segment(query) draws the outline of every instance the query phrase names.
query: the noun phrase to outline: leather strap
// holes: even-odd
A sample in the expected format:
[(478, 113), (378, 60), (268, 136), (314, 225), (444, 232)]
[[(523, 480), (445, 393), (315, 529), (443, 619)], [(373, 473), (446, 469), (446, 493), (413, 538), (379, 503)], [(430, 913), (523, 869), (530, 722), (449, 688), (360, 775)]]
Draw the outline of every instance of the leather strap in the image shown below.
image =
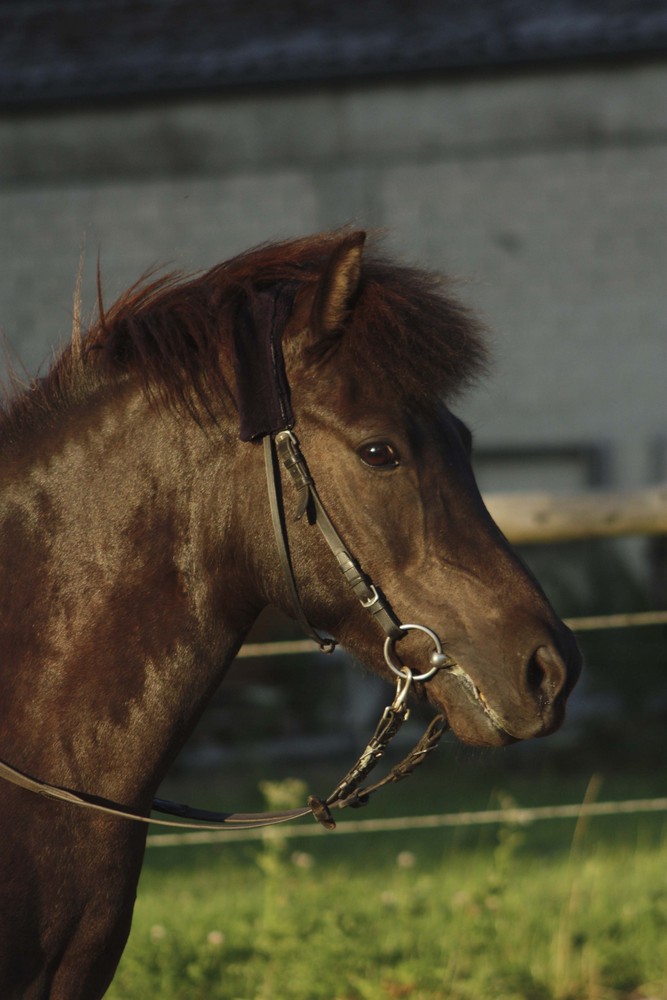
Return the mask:
[(272, 813), (232, 813), (210, 812), (160, 799), (153, 800), (153, 809), (187, 819), (196, 819), (200, 822), (172, 822), (128, 811), (118, 804), (59, 787), (30, 776), (0, 760), (0, 777), (10, 783), (50, 799), (61, 801), (108, 815), (145, 824), (154, 824), (173, 828), (198, 829), (254, 829), (291, 821), (309, 814), (313, 811), (308, 807)]
[(293, 821), (310, 814), (327, 829), (332, 830), (336, 825), (330, 809), (356, 808), (367, 804), (371, 795), (388, 783), (401, 780), (411, 773), (434, 749), (446, 727), (445, 718), (436, 716), (418, 743), (402, 761), (393, 768), (385, 778), (366, 789), (359, 789), (359, 785), (375, 767), (408, 715), (404, 705), (397, 704), (398, 695), (393, 704), (386, 709), (371, 740), (358, 760), (330, 795), (325, 798), (310, 796), (305, 807), (277, 812), (249, 813), (234, 813), (212, 812), (161, 799), (153, 799), (152, 808), (156, 811), (180, 817), (178, 822), (158, 819), (129, 811), (118, 804), (82, 793), (76, 793), (32, 777), (0, 760), (0, 779), (50, 799), (64, 802), (121, 819), (172, 828), (230, 830), (256, 829)]
[(290, 555), (289, 540), (284, 517), (284, 508), (282, 502), (281, 480), (276, 468), (276, 456), (272, 435), (266, 434), (263, 440), (266, 476), (272, 521), (281, 567), (290, 592), (291, 601), (296, 618), (301, 628), (320, 648), (323, 652), (332, 653), (336, 646), (336, 641), (322, 635), (313, 628), (308, 620), (299, 595)]
[[(275, 451), (295, 486), (299, 497), (296, 520), (300, 520), (307, 513), (309, 524), (316, 524), (336, 559), (346, 581), (363, 607), (373, 615), (387, 637), (399, 640), (403, 635), (399, 621), (385, 597), (362, 570), (345, 545), (322, 504), (295, 434), (290, 429), (283, 429), (274, 436), (268, 435), (264, 438), (265, 456), (268, 480), (270, 467), (273, 480), (273, 490), (269, 482), (269, 496), (278, 497), (275, 470)], [(274, 530), (283, 568), (287, 562), (289, 569), (285, 571), (289, 580), (296, 614), (301, 625), (305, 620), (307, 634), (313, 635), (314, 631), (308, 622), (299, 598), (288, 554), (288, 542), (284, 517), (277, 519), (274, 515)], [(322, 645), (320, 636), (316, 641)], [(287, 561), (282, 554), (287, 553)]]

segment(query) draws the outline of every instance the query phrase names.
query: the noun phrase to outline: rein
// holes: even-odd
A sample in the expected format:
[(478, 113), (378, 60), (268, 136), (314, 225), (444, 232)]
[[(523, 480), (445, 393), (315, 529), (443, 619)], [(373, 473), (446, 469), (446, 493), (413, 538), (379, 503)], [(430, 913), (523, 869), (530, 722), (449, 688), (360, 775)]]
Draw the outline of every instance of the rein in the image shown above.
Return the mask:
[[(376, 620), (385, 633), (384, 655), (386, 663), (396, 677), (396, 691), (392, 704), (386, 707), (372, 737), (358, 759), (330, 794), (323, 798), (311, 795), (305, 807), (278, 812), (242, 813), (212, 812), (157, 798), (152, 801), (152, 810), (181, 818), (179, 822), (158, 819), (127, 810), (119, 804), (47, 783), (0, 761), (0, 778), (42, 796), (131, 821), (170, 827), (221, 829), (253, 829), (288, 822), (310, 814), (328, 830), (336, 827), (331, 810), (365, 805), (373, 794), (386, 785), (403, 780), (434, 750), (446, 728), (444, 716), (436, 715), (415, 747), (383, 779), (365, 788), (360, 787), (378, 763), (408, 717), (407, 697), (413, 682), (427, 681), (441, 668), (453, 666), (453, 661), (444, 653), (438, 635), (426, 626), (400, 623), (385, 597), (361, 569), (348, 550), (323, 507), (295, 434), (288, 429), (264, 436), (264, 455), (272, 520), (282, 569), (289, 588), (296, 616), (304, 631), (328, 654), (337, 646), (335, 640), (323, 636), (311, 626), (302, 605), (292, 567), (282, 497), (280, 476), (276, 467), (279, 459), (299, 493), (296, 521), (307, 515), (309, 524), (316, 524), (334, 555), (346, 581), (361, 604)], [(419, 675), (395, 658), (395, 645), (410, 629), (426, 633), (434, 644), (429, 669)]]
[(398, 681), (396, 695), (392, 704), (385, 709), (373, 735), (360, 757), (326, 799), (310, 796), (305, 807), (278, 812), (238, 813), (212, 812), (157, 798), (153, 800), (152, 808), (156, 811), (180, 817), (180, 822), (165, 820), (128, 811), (118, 804), (44, 782), (0, 761), (0, 777), (8, 782), (49, 799), (60, 801), (121, 819), (173, 828), (230, 830), (257, 829), (296, 820), (310, 814), (327, 829), (332, 830), (337, 826), (330, 810), (365, 805), (373, 794), (386, 784), (403, 780), (434, 750), (446, 727), (444, 716), (436, 716), (414, 748), (381, 780), (369, 787), (360, 789), (361, 784), (383, 756), (387, 746), (397, 733), (409, 715), (405, 700), (412, 681), (409, 670), (404, 679)]

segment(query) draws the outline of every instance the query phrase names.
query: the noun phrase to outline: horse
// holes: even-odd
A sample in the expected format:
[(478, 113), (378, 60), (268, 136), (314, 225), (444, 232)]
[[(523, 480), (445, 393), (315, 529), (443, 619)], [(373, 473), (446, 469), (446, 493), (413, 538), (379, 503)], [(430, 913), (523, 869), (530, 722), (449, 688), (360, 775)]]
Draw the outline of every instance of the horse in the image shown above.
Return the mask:
[[(449, 408), (452, 398), (486, 370), (485, 330), (439, 276), (399, 263), (367, 245), (362, 231), (344, 230), (261, 246), (196, 275), (149, 273), (106, 309), (100, 293), (99, 314), (83, 334), (76, 326), (71, 340), (46, 374), (8, 396), (1, 415), (0, 758), (19, 773), (146, 817), (161, 781), (264, 606), (271, 605), (304, 622), (321, 645), (337, 639), (366, 666), (389, 681), (415, 670), (410, 695), (430, 702), (462, 742), (496, 747), (555, 731), (582, 664), (575, 641), (485, 509), (471, 469), (471, 433)], [(128, 936), (145, 842), (145, 825), (34, 794), (30, 788), (0, 779), (2, 834), (0, 841), (0, 995), (7, 1000), (96, 1000), (108, 989)], [(281, 437), (293, 459), (278, 468), (288, 569), (274, 540), (262, 445)], [(329, 520), (344, 539), (352, 568), (337, 563), (313, 526), (313, 483)], [(308, 488), (291, 490), (287, 469)]]

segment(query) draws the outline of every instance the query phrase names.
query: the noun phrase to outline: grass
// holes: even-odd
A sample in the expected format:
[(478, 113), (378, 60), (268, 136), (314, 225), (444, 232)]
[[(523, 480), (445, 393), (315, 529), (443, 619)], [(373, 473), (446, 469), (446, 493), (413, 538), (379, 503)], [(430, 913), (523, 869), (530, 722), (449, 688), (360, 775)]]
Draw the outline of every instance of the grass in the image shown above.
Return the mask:
[[(342, 1000), (445, 1000), (667, 1000), (667, 821), (664, 815), (537, 823), (524, 829), (513, 826), (287, 840), (274, 831), (259, 842), (194, 848), (159, 848), (148, 852), (130, 941), (110, 993), (110, 1000)], [(496, 773), (486, 760), (481, 766), (462, 763), (445, 797), (437, 767), (425, 778), (416, 776), (373, 808), (373, 815), (485, 807), (509, 798), (520, 805), (582, 800), (591, 784), (588, 775), (524, 772)], [(659, 778), (620, 773), (606, 778), (596, 795), (603, 798), (665, 794)], [(269, 788), (270, 795), (292, 794), (295, 790), (277, 783)]]

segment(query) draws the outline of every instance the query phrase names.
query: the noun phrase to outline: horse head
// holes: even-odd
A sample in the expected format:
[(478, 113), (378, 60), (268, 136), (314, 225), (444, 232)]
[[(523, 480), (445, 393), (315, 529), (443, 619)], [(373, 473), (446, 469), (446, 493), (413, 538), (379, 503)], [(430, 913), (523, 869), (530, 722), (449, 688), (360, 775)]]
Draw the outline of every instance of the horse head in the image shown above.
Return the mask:
[[(466, 311), (418, 273), (365, 256), (363, 233), (353, 233), (336, 240), (317, 278), (298, 287), (282, 343), (297, 433), (324, 507), (365, 573), (381, 588), (401, 622), (425, 625), (441, 638), (447, 665), (417, 686), (465, 743), (496, 746), (553, 732), (563, 721), (566, 700), (579, 675), (581, 658), (572, 634), (557, 617), (539, 585), (488, 514), (472, 473), (470, 432), (448, 407), (448, 397), (481, 366), (483, 351), (479, 330)], [(379, 629), (349, 591), (321, 537), (302, 518), (289, 526), (294, 572), (309, 621), (332, 634), (376, 673), (392, 678)], [(408, 664), (417, 676), (429, 670), (431, 640), (421, 630), (411, 629), (395, 644), (398, 664)], [(292, 609), (279, 573), (274, 575), (273, 601), (290, 615)], [(296, 501), (285, 487), (288, 518)]]

